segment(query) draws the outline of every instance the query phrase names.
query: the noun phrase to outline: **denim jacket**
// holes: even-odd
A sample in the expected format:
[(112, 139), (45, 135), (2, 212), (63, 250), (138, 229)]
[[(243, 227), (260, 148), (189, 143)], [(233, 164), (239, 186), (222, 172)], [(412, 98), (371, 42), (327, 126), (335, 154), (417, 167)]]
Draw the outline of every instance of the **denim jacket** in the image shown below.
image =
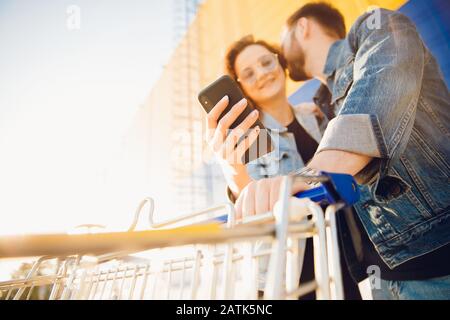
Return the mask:
[[(274, 147), (273, 151), (247, 164), (247, 171), (251, 178), (255, 180), (287, 174), (295, 171), (305, 166), (305, 165), (298, 151), (293, 133), (288, 132), (286, 127), (283, 126), (269, 114), (262, 112), (260, 119), (263, 124), (269, 131), (272, 141)], [(304, 114), (299, 108), (293, 106), (294, 115), (299, 123), (312, 138), (319, 142), (322, 136), (322, 132), (314, 114)]]
[(374, 160), (356, 176), (361, 183), (361, 199), (355, 207), (365, 229), (379, 254), (389, 267), (393, 268), (409, 260), (432, 251), (450, 243), (450, 94), (436, 61), (419, 36), (413, 23), (405, 15), (387, 10), (380, 10), (380, 24), (373, 27), (372, 13), (365, 14), (358, 18), (345, 39), (335, 42), (330, 48), (324, 70), (327, 80), (327, 86), (331, 93), (331, 103), (336, 117), (329, 122), (317, 152), (328, 150), (341, 150), (371, 156)]

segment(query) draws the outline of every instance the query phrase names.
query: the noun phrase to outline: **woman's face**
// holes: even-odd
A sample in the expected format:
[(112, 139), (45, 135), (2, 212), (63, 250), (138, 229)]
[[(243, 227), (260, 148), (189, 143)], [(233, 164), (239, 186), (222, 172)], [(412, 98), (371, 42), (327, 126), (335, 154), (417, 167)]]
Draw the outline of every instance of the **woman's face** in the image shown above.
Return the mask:
[(237, 57), (235, 63), (235, 71), (245, 93), (258, 104), (272, 99), (278, 95), (285, 94), (286, 82), (286, 76), (278, 60), (277, 56), (262, 45), (254, 44), (246, 47)]

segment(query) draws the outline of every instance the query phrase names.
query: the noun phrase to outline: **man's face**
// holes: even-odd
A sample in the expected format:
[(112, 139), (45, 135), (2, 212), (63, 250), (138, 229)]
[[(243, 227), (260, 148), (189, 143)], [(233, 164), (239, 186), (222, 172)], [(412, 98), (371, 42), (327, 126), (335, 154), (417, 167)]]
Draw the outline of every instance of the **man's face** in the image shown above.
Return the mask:
[(304, 51), (301, 47), (296, 38), (295, 34), (296, 30), (295, 26), (286, 30), (283, 37), (282, 42), (282, 50), (283, 54), (287, 61), (288, 65), (288, 69), (290, 78), (295, 81), (306, 81), (312, 78), (306, 74), (305, 69), (305, 56)]

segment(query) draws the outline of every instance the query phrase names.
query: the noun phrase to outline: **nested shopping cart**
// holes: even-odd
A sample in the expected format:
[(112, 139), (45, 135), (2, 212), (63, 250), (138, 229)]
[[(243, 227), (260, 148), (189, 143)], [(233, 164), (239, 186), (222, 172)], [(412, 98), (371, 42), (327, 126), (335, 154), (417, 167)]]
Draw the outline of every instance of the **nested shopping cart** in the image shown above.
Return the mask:
[[(153, 218), (153, 200), (147, 197), (138, 206), (131, 228), (125, 232), (81, 234), (63, 234), (12, 236), (0, 237), (0, 264), (5, 258), (37, 257), (25, 276), (0, 283), (0, 299), (236, 299), (295, 299), (315, 290), (317, 299), (344, 299), (339, 257), (336, 217), (337, 211), (356, 202), (359, 196), (357, 185), (351, 176), (323, 172), (321, 176), (313, 178), (319, 186), (292, 197), (290, 190), (294, 179), (304, 179), (304, 177), (284, 177), (279, 200), (272, 212), (236, 221), (233, 205), (228, 204), (179, 217), (173, 220), (155, 222)], [(313, 237), (315, 279), (305, 283), (299, 283), (306, 240)], [(148, 212), (151, 229), (144, 231), (134, 231), (142, 212)]]

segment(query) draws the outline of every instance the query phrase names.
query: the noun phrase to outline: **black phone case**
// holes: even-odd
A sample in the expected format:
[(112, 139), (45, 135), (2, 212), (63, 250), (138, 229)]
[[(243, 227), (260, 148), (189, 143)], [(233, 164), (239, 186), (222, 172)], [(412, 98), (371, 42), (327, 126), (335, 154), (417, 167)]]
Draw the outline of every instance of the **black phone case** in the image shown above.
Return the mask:
[[(228, 95), (229, 99), (228, 105), (219, 117), (219, 120), (230, 111), (233, 106), (245, 97), (239, 86), (232, 78), (227, 75), (224, 75), (219, 78), (201, 91), (198, 96), (199, 101), (206, 113), (209, 113), (216, 104), (226, 95)], [(273, 147), (272, 141), (270, 135), (262, 124), (259, 119), (252, 125), (251, 129), (258, 126), (261, 130), (258, 138), (245, 153), (242, 160), (244, 164), (252, 161), (272, 151)], [(239, 125), (254, 109), (249, 100), (246, 107), (229, 128), (232, 129)], [(245, 134), (240, 141), (245, 138), (247, 134)]]

